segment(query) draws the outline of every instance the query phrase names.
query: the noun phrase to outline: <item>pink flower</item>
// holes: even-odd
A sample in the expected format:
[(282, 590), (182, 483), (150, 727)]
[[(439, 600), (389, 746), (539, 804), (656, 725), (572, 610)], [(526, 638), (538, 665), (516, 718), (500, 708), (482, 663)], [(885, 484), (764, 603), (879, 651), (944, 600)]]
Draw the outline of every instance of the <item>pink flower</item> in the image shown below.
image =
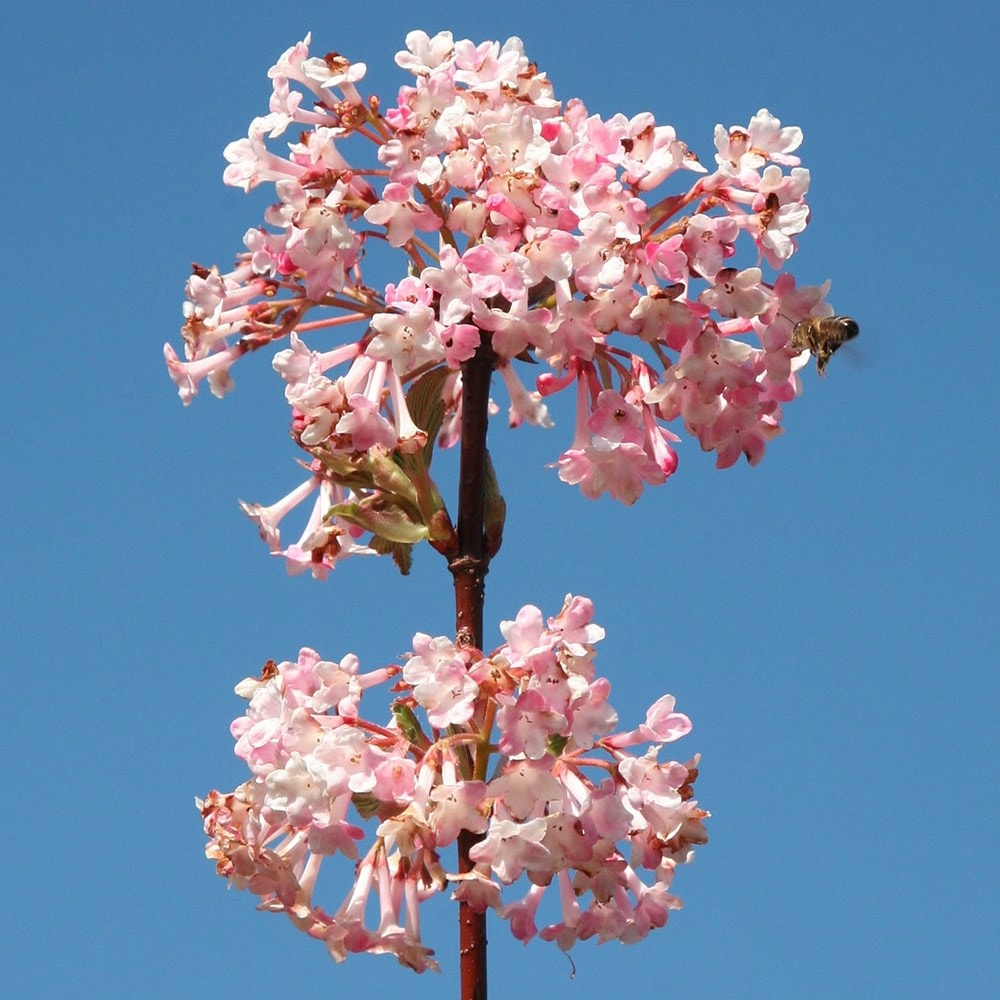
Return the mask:
[(518, 823), (508, 820), (495, 821), (490, 825), (485, 837), (470, 850), (469, 855), (473, 861), (487, 863), (503, 884), (511, 884), (527, 869), (547, 865), (549, 853), (542, 843), (547, 827), (545, 819), (540, 817), (524, 823)]
[[(296, 927), (323, 941), (338, 962), (354, 951), (391, 955), (414, 969), (432, 968), (431, 951), (420, 938), (419, 904), (449, 886), (477, 912), (493, 907), (521, 941), (536, 936), (535, 914), (548, 887), (557, 886), (563, 921), (541, 929), (541, 937), (568, 949), (578, 938), (636, 940), (662, 924), (679, 902), (667, 892), (674, 866), (690, 859), (692, 845), (705, 843), (704, 817), (691, 795), (698, 762), (658, 762), (659, 747), (682, 736), (690, 726), (668, 695), (657, 701), (633, 733), (607, 735), (617, 719), (608, 701), (611, 684), (593, 671), (594, 647), (604, 636), (588, 599), (568, 594), (560, 613), (546, 622), (538, 609), (528, 605), (502, 627), (505, 643), (488, 656), (418, 632), (406, 665), (362, 673), (357, 658), (349, 654), (337, 664), (304, 647), (295, 662), (267, 663), (259, 678), (248, 678), (236, 689), (250, 704), (232, 727), (238, 755), (248, 763), (252, 779), (230, 796), (212, 793), (201, 803), (211, 856), (221, 875), (261, 896), (261, 908), (285, 913)], [(349, 816), (375, 824), (374, 840), (356, 868), (354, 884), (332, 916), (311, 899), (324, 858), (338, 853), (356, 861), (364, 832)], [(361, 700), (368, 690), (401, 676), (392, 723), (381, 725), (365, 718)], [(455, 872), (444, 850), (465, 831), (482, 837), (472, 852), (473, 872)], [(464, 747), (489, 748), (488, 781), (468, 777)], [(504, 889), (526, 876), (531, 886), (516, 901), (504, 903)], [(645, 757), (632, 757), (627, 748), (636, 741), (652, 744)], [(365, 923), (377, 894), (378, 924)], [(481, 728), (489, 717), (496, 733)]]
[(409, 659), (403, 671), (404, 680), (414, 688), (414, 698), (427, 711), (429, 721), (437, 728), (463, 724), (471, 718), (478, 686), (470, 676), (465, 659), (450, 641), (441, 638), (435, 639), (423, 634), (414, 636), (415, 655)]
[(537, 928), (535, 924), (535, 916), (545, 890), (542, 886), (531, 885), (524, 898), (514, 903), (509, 904), (503, 909), (502, 916), (509, 923), (513, 936), (525, 944), (537, 934)]
[(415, 779), (416, 763), (404, 757), (392, 756), (378, 764), (374, 772), (376, 780), (373, 793), (381, 801), (388, 801), (405, 804), (411, 801), (415, 787)]
[(351, 448), (356, 451), (367, 451), (376, 447), (381, 447), (389, 451), (393, 450), (397, 442), (395, 430), (391, 422), (381, 415), (379, 406), (361, 394), (353, 394), (347, 401), (350, 408), (339, 420), (334, 430), (337, 434), (350, 436), (351, 440)]
[(608, 746), (619, 748), (646, 742), (670, 742), (680, 738), (690, 732), (692, 727), (689, 718), (683, 714), (674, 712), (675, 699), (669, 695), (664, 695), (648, 710), (645, 723), (629, 733), (621, 733), (609, 738), (604, 742)]
[(429, 209), (413, 200), (410, 189), (405, 185), (393, 181), (383, 190), (382, 199), (365, 211), (364, 215), (367, 221), (386, 228), (388, 242), (394, 247), (400, 247), (410, 240), (417, 230), (428, 232), (437, 230), (440, 226), (440, 218)]
[(726, 258), (735, 253), (734, 243), (739, 233), (739, 224), (733, 216), (713, 217), (699, 214), (690, 220), (683, 238), (682, 247), (687, 258), (700, 275), (710, 279), (716, 276)]
[(579, 485), (583, 494), (592, 499), (596, 499), (606, 492), (616, 499), (628, 505), (634, 504), (641, 494), (645, 484), (658, 485), (666, 479), (662, 470), (638, 444), (624, 444), (617, 446), (595, 443), (595, 445), (564, 452), (557, 463), (560, 480), (575, 485)]
[(767, 292), (761, 287), (762, 271), (758, 268), (748, 268), (742, 271), (731, 268), (723, 268), (715, 275), (715, 284), (700, 295), (700, 301), (713, 308), (723, 317), (746, 316), (757, 316), (766, 309), (769, 302)]
[(481, 337), (479, 328), (471, 324), (452, 324), (439, 330), (437, 335), (444, 352), (444, 359), (450, 368), (459, 369), (462, 363), (471, 359), (480, 345)]
[(643, 438), (643, 425), (642, 410), (628, 402), (618, 393), (612, 390), (604, 390), (598, 396), (596, 406), (587, 423), (587, 427), (595, 440), (599, 439), (610, 445), (619, 445), (625, 443), (639, 444)]
[(525, 758), (508, 761), (502, 772), (489, 783), (489, 793), (495, 800), (503, 815), (524, 819), (534, 814), (542, 803), (561, 802), (564, 790), (553, 771), (551, 758)]
[(588, 598), (566, 594), (563, 606), (558, 615), (548, 620), (548, 627), (551, 632), (559, 636), (560, 640), (574, 657), (583, 658), (591, 652), (593, 645), (605, 638), (605, 630), (593, 622), (594, 606)]
[(497, 369), (510, 395), (509, 421), (511, 426), (516, 426), (524, 421), (543, 427), (552, 427), (554, 425), (539, 392), (529, 392), (519, 380), (512, 366), (504, 363)]
[(559, 733), (566, 727), (567, 719), (563, 714), (553, 711), (542, 692), (535, 689), (528, 689), (515, 700), (504, 700), (498, 714), (498, 724), (503, 732), (499, 745), (500, 750), (509, 757), (524, 754), (528, 759), (535, 760), (545, 756), (548, 736)]
[(444, 353), (438, 332), (439, 326), (431, 309), (419, 303), (412, 303), (404, 312), (398, 313), (383, 312), (372, 317), (371, 325), (375, 333), (366, 350), (366, 354), (372, 359), (388, 361), (397, 373), (404, 375), (423, 365), (441, 360)]
[(232, 364), (245, 350), (238, 345), (207, 356), (197, 361), (181, 362), (170, 344), (164, 344), (164, 354), (170, 376), (178, 388), (178, 393), (184, 405), (189, 405), (198, 391), (198, 386), (202, 379), (207, 378), (214, 396), (221, 397), (233, 388), (233, 382), (229, 375), (229, 369)]
[(333, 503), (346, 501), (348, 493), (323, 478), (317, 499), (309, 519), (298, 541), (273, 554), (285, 557), (288, 573), (294, 576), (309, 569), (314, 577), (323, 579), (339, 560), (355, 554), (374, 554), (373, 550), (356, 542), (356, 538), (362, 533), (355, 527), (337, 518), (327, 521), (326, 516)]
[[(187, 286), (184, 363), (167, 350), (168, 368), (187, 404), (205, 377), (217, 396), (232, 390), (231, 366), (240, 356), (287, 335), (293, 346), (274, 360), (286, 379), (297, 442), (314, 458), (378, 448), (409, 455), (424, 447), (426, 435), (410, 418), (405, 397), (411, 379), (441, 364), (457, 371), (487, 341), (511, 395), (509, 424), (552, 424), (541, 397), (567, 384), (574, 369), (586, 373), (591, 401), (609, 391), (641, 410), (628, 437), (616, 438), (602, 422), (591, 438), (577, 433), (557, 463), (562, 478), (593, 498), (606, 494), (632, 504), (645, 486), (661, 483), (676, 470), (675, 436), (663, 423), (677, 420), (725, 467), (742, 456), (755, 463), (780, 430), (781, 410), (802, 388), (795, 374), (806, 358), (789, 344), (795, 321), (825, 314), (825, 302), (783, 306), (782, 274), (771, 284), (757, 267), (727, 268), (742, 233), (775, 270), (786, 264), (809, 220), (809, 175), (794, 154), (803, 135), (762, 109), (744, 126), (716, 129), (716, 170), (707, 173), (672, 129), (646, 113), (600, 119), (577, 100), (557, 103), (549, 80), (530, 63), (519, 39), (481, 44), (413, 31), (396, 62), (415, 76), (383, 110), (357, 91), (366, 67), (335, 54), (310, 58), (308, 38), (287, 50), (270, 71), (273, 87), (269, 114), (254, 120), (246, 138), (228, 146), (226, 182), (246, 188), (273, 182), (278, 200), (264, 214), (265, 227), (251, 228), (233, 272), (197, 267)], [(378, 294), (361, 275), (371, 238), (406, 251), (408, 273)], [(369, 329), (360, 340), (320, 353), (303, 346), (305, 334), (359, 321)], [(457, 442), (461, 394), (455, 379), (441, 380), (440, 448)], [(693, 187), (650, 204), (640, 197), (682, 168), (704, 174)], [(374, 141), (377, 166), (348, 162), (346, 139)], [(525, 388), (516, 366), (531, 359), (552, 369), (535, 373), (537, 393)], [(267, 145), (294, 123), (302, 132), (279, 153)], [(291, 556), (302, 567), (325, 542), (318, 538)], [(343, 384), (327, 372), (332, 365), (354, 359)], [(357, 361), (362, 350), (370, 361), (391, 365), (391, 376)], [(763, 353), (743, 338), (744, 333), (758, 336)], [(349, 408), (352, 392), (367, 401)]]
[(264, 142), (264, 134), (271, 130), (273, 122), (267, 118), (255, 118), (251, 124), (247, 138), (232, 142), (225, 147), (224, 155), (230, 166), (226, 168), (223, 179), (226, 184), (243, 188), (247, 192), (262, 182), (296, 178), (303, 173), (303, 169), (289, 161), (270, 152)]
[(481, 809), (484, 804), (487, 786), (483, 781), (465, 781), (460, 784), (438, 785), (431, 791), (431, 798), (435, 805), (435, 840), (438, 846), (442, 847), (454, 842), (464, 829), (479, 834), (486, 830), (488, 822)]

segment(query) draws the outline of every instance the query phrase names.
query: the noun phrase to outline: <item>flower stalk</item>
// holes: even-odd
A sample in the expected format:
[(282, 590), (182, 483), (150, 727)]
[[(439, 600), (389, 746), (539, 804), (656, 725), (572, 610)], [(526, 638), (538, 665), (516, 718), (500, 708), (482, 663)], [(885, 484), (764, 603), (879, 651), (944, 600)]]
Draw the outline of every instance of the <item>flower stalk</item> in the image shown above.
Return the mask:
[[(682, 429), (724, 469), (742, 458), (755, 465), (781, 430), (782, 407), (802, 391), (801, 373), (811, 353), (821, 369), (858, 327), (825, 302), (828, 286), (798, 286), (784, 268), (807, 224), (809, 175), (795, 154), (803, 136), (761, 108), (747, 126), (716, 127), (713, 171), (649, 113), (601, 120), (576, 99), (562, 104), (516, 38), (480, 44), (414, 31), (395, 61), (415, 77), (392, 108), (358, 92), (366, 68), (335, 53), (311, 57), (308, 38), (286, 51), (271, 69), (271, 110), (226, 150), (225, 182), (246, 190), (272, 182), (277, 197), (230, 272), (196, 265), (186, 288), (183, 360), (169, 344), (163, 352), (182, 401), (189, 405), (203, 382), (220, 398), (235, 387), (230, 368), (265, 345), (288, 338), (272, 363), (285, 385), (293, 439), (306, 455), (307, 478), (276, 504), (242, 503), (269, 549), (290, 571), (324, 579), (350, 555), (390, 555), (404, 575), (422, 541), (444, 557), (454, 580), (455, 638), (417, 633), (405, 662), (363, 671), (354, 653), (331, 662), (305, 647), (294, 661), (271, 661), (236, 688), (249, 705), (231, 730), (251, 777), (232, 793), (211, 792), (199, 805), (218, 873), (324, 945), (336, 962), (358, 952), (389, 954), (418, 973), (439, 968), (421, 934), (420, 905), (445, 890), (458, 902), (462, 1000), (486, 1000), (486, 914), (491, 911), (524, 943), (537, 937), (567, 950), (581, 940), (637, 942), (662, 925), (681, 902), (669, 890), (675, 870), (707, 839), (694, 790), (700, 759), (660, 760), (658, 754), (692, 727), (668, 694), (654, 702), (640, 726), (622, 730), (593, 660), (603, 634), (588, 599), (570, 594), (554, 618), (528, 604), (499, 626), (505, 642), (485, 652), (484, 581), (503, 538), (506, 509), (486, 443), (493, 371), (509, 396), (508, 425), (554, 426), (545, 401), (561, 391), (573, 392), (577, 406), (568, 445), (550, 467), (590, 499), (608, 494), (626, 505), (675, 474)], [(332, 854), (354, 862), (355, 878), (338, 909), (313, 902), (319, 867)], [(404, 255), (405, 275), (377, 290), (362, 279), (368, 251), (387, 247)], [(432, 475), (433, 456), (451, 445), (460, 447), (457, 508), (450, 512)], [(367, 690), (392, 683), (388, 722), (364, 717), (360, 703)], [(357, 340), (322, 349), (305, 344), (353, 323), (365, 325)], [(701, 175), (681, 192), (643, 199), (680, 170)], [(375, 144), (378, 165), (351, 166), (344, 154), (350, 143)], [(302, 534), (290, 542), (285, 518), (312, 497)], [(281, 156), (266, 144), (286, 133), (296, 135)], [(361, 851), (365, 823), (374, 825), (374, 839)]]
[[(485, 526), (489, 389), (495, 358), (488, 337), (483, 335), (475, 355), (462, 366), (462, 420), (457, 525), (458, 553), (448, 564), (454, 579), (456, 619), (456, 646), (480, 650), (484, 647), (483, 624), (486, 578), (492, 553), (488, 552)], [(467, 901), (459, 903), (459, 947), (462, 1000), (487, 1000), (487, 941), (485, 912), (475, 912)], [(464, 830), (458, 839), (458, 870), (462, 875), (472, 872), (474, 865), (468, 853), (482, 837)]]

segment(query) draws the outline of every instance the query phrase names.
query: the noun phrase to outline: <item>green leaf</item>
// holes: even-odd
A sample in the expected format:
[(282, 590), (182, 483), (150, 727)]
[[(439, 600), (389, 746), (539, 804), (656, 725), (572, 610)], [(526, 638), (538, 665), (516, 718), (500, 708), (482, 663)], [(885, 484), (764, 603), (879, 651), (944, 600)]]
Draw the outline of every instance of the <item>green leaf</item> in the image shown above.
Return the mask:
[(321, 462), (333, 481), (339, 485), (357, 492), (369, 491), (375, 488), (374, 478), (370, 471), (363, 470), (357, 461), (342, 453), (333, 453), (317, 447), (309, 452)]
[(369, 544), (372, 549), (381, 555), (390, 554), (401, 575), (408, 576), (412, 566), (412, 554), (413, 546), (409, 544), (391, 542), (383, 538), (373, 537)]
[(366, 820), (377, 814), (382, 805), (381, 801), (371, 793), (353, 793), (351, 800), (360, 817), (364, 820)]
[[(438, 433), (442, 424), (445, 410), (442, 394), (444, 384), (451, 372), (447, 367), (440, 366), (424, 374), (416, 380), (406, 393), (406, 402), (411, 415), (418, 426), (427, 433), (427, 442), (420, 453), (425, 469), (430, 466)], [(409, 456), (401, 456), (405, 468), (407, 461), (414, 460)]]
[(500, 491), (490, 454), (487, 449), (485, 457), (485, 475), (484, 490), (485, 494), (484, 517), (484, 529), (487, 551), (491, 558), (496, 554), (502, 543), (506, 512), (506, 503)]
[(359, 502), (352, 502), (336, 505), (330, 508), (327, 517), (339, 517), (361, 528), (389, 541), (412, 544), (425, 539), (428, 535), (428, 528), (424, 524), (415, 522), (409, 514), (391, 503), (387, 497), (373, 496)]
[(362, 468), (370, 474), (376, 487), (385, 493), (390, 494), (412, 505), (414, 512), (419, 510), (417, 503), (417, 491), (413, 481), (394, 456), (374, 447), (363, 455), (360, 463)]
[(397, 701), (392, 704), (391, 711), (401, 732), (410, 743), (418, 747), (426, 747), (431, 743), (424, 733), (416, 716), (411, 707), (403, 701)]

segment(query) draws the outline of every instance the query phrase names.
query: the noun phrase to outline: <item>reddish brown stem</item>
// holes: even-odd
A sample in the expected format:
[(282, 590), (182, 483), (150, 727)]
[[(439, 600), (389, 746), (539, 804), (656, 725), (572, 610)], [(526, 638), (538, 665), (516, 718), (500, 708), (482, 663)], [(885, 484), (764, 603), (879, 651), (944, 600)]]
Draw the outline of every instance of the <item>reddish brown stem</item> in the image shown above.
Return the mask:
[(486, 477), (486, 443), (490, 381), (496, 358), (488, 341), (484, 339), (473, 358), (462, 366), (462, 416), (460, 470), (457, 520), (458, 554), (448, 565), (454, 577), (456, 602), (456, 635), (458, 646), (482, 649), (483, 631), (484, 582), (489, 563), (484, 528)]
[[(485, 335), (475, 356), (462, 366), (462, 426), (457, 521), (458, 553), (449, 565), (454, 578), (456, 613), (456, 641), (459, 646), (482, 649), (485, 578), (489, 565), (484, 528), (486, 477), (486, 443), (490, 381), (496, 358)], [(474, 912), (464, 901), (459, 904), (459, 938), (462, 1000), (487, 1000), (487, 956), (486, 915)], [(459, 872), (469, 872), (474, 866), (468, 853), (480, 838), (466, 831), (458, 839)]]

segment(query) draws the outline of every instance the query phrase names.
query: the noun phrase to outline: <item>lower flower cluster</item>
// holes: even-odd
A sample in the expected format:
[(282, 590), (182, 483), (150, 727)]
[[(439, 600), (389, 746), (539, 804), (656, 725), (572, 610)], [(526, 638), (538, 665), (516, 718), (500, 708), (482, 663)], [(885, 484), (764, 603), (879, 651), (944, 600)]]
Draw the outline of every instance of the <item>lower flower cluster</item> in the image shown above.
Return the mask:
[[(694, 845), (707, 842), (703, 821), (708, 815), (692, 797), (698, 758), (682, 763), (658, 760), (660, 746), (686, 735), (692, 726), (668, 694), (650, 706), (644, 722), (631, 732), (616, 731), (618, 716), (608, 702), (610, 683), (594, 671), (595, 643), (604, 637), (589, 600), (568, 595), (560, 614), (547, 620), (530, 604), (500, 628), (506, 642), (490, 655), (418, 633), (405, 663), (363, 673), (353, 653), (334, 663), (305, 648), (295, 662), (267, 663), (258, 679), (247, 678), (236, 689), (250, 704), (232, 726), (237, 755), (246, 761), (253, 777), (230, 794), (214, 791), (198, 802), (210, 840), (206, 850), (221, 876), (261, 897), (260, 909), (285, 913), (296, 927), (321, 940), (337, 962), (356, 952), (388, 953), (418, 972), (439, 967), (420, 933), (419, 904), (447, 888), (478, 913), (492, 908), (524, 943), (538, 935), (567, 951), (579, 939), (637, 941), (664, 923), (681, 902), (668, 891), (676, 865), (691, 860)], [(316, 904), (312, 895), (323, 859), (338, 853), (356, 862), (354, 882), (338, 908), (331, 914)], [(364, 691), (392, 680), (396, 696), (388, 724), (364, 720), (360, 708)], [(475, 839), (470, 872), (451, 871), (443, 851), (462, 837)], [(554, 921), (537, 927), (538, 909), (548, 893)], [(375, 838), (362, 856), (365, 822), (375, 825)], [(629, 749), (646, 746), (640, 757)]]

